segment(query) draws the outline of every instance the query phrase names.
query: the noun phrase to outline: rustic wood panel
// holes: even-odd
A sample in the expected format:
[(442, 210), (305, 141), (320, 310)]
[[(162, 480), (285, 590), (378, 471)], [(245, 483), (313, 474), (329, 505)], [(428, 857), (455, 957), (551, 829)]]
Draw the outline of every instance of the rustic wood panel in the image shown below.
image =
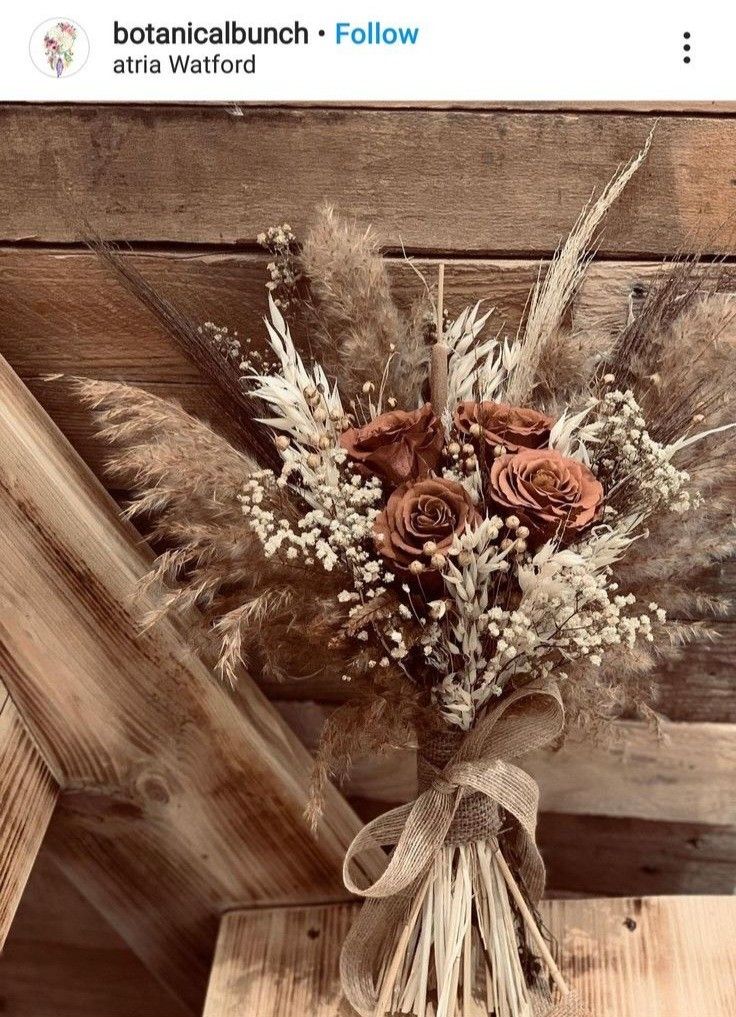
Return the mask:
[(350, 1007), (343, 1005), (337, 966), (340, 948), (358, 909), (354, 903), (324, 907), (277, 909), (231, 912), (223, 917), (209, 983), (203, 1017), (290, 1017), (303, 1014), (312, 1017), (335, 1017), (354, 1013)]
[(77, 891), (53, 862), (47, 849), (42, 848), (27, 886), (0, 964), (0, 1012), (6, 1017), (185, 1017), (186, 1009), (159, 984), (110, 926)]
[(731, 895), (736, 889), (736, 827), (728, 826), (648, 821), (627, 817), (584, 816), (550, 812), (540, 814), (537, 832), (538, 842), (546, 863), (549, 891), (596, 895), (718, 894)]
[[(23, 378), (38, 377), (51, 372), (83, 372), (147, 383), (187, 384), (202, 381), (195, 368), (181, 355), (148, 314), (95, 257), (83, 250), (0, 248), (0, 281), (3, 297), (1, 337), (3, 353)], [(198, 320), (213, 320), (239, 330), (242, 336), (264, 336), (263, 317), (266, 307), (266, 255), (202, 253), (194, 249), (183, 254), (160, 251), (130, 254), (134, 265), (178, 306)], [(453, 260), (446, 265), (445, 304), (452, 314), (481, 298), (497, 310), (497, 320), (513, 332), (518, 324), (541, 265), (537, 260)], [(659, 267), (653, 262), (600, 262), (594, 264), (575, 304), (576, 324), (583, 328), (594, 315), (614, 327), (625, 321), (631, 289), (646, 284)], [(423, 285), (403, 259), (388, 258), (396, 298), (404, 307), (419, 295)], [(436, 276), (436, 261), (417, 257), (413, 264), (433, 282)]]
[[(537, 824), (537, 841), (544, 858), (547, 871), (546, 896), (585, 896), (607, 895), (646, 896), (666, 894), (733, 894), (736, 887), (736, 827), (704, 824), (644, 820), (631, 817), (613, 817), (542, 811)], [(351, 797), (350, 802), (365, 822), (387, 811), (394, 803)]]
[[(203, 410), (206, 389), (199, 374), (160, 330), (143, 308), (109, 274), (96, 258), (86, 252), (0, 248), (0, 284), (3, 300), (0, 351), (26, 382), (56, 373), (70, 373), (125, 380), (187, 400), (193, 409)], [(239, 331), (242, 338), (262, 339), (265, 302), (265, 257), (253, 254), (172, 254), (158, 251), (132, 256), (136, 266), (180, 308), (200, 321), (215, 320)], [(536, 260), (453, 260), (446, 268), (446, 307), (454, 314), (480, 297), (497, 310), (495, 324), (515, 331), (540, 267)], [(601, 262), (594, 264), (574, 304), (574, 325), (582, 330), (594, 321), (613, 331), (625, 321), (632, 290), (646, 286), (659, 267), (654, 263)], [(88, 418), (64, 387), (36, 384), (36, 391), (87, 460), (99, 471), (102, 449), (90, 438)], [(422, 288), (415, 272), (400, 259), (388, 259), (397, 301), (406, 307)], [(414, 266), (434, 278), (437, 268), (432, 260), (416, 259)]]
[[(731, 620), (715, 625), (720, 637), (716, 642), (701, 643), (688, 647), (680, 661), (658, 672), (659, 698), (656, 707), (664, 716), (673, 721), (736, 723), (736, 627)], [(261, 686), (270, 699), (282, 702), (303, 702), (316, 701), (322, 704), (338, 704), (350, 698), (352, 692), (339, 677), (319, 677), (293, 682), (263, 682)], [(720, 569), (718, 588), (732, 595), (736, 589), (736, 565), (731, 561)]]
[[(559, 751), (543, 750), (523, 759), (524, 768), (534, 776), (541, 788), (541, 807), (547, 811), (725, 825), (736, 825), (736, 799), (733, 776), (736, 771), (736, 724), (664, 723), (662, 740), (643, 722), (617, 721), (611, 745), (571, 740)], [(408, 749), (356, 761), (345, 789), (350, 796), (391, 803), (408, 801), (416, 795), (416, 755)], [(308, 747), (314, 746), (326, 714), (325, 708), (315, 703), (278, 703), (279, 711)]]
[[(594, 1014), (609, 1017), (729, 1017), (736, 1011), (736, 957), (732, 947), (736, 930), (736, 901), (732, 898), (659, 898), (611, 900), (555, 900), (542, 903), (542, 918), (559, 944), (561, 968)], [(231, 913), (223, 918), (204, 1017), (290, 1017), (294, 1014), (308, 1014), (312, 1017), (346, 1017), (354, 1012), (341, 1000), (337, 967), (340, 946), (358, 907), (344, 906)]]
[(152, 969), (193, 1008), (199, 1006), (219, 912), (227, 906), (257, 901), (344, 898), (340, 869), (344, 849), (359, 825), (356, 817), (336, 792), (330, 795), (326, 822), (319, 842), (310, 837), (301, 817), (309, 775), (309, 756), (254, 686), (245, 681), (238, 706), (186, 646), (183, 623), (165, 622), (143, 634), (137, 631), (143, 606), (132, 603), (132, 595), (148, 561), (133, 530), (121, 523), (115, 506), (4, 361), (0, 365), (0, 546), (1, 570), (0, 667), (23, 719), (66, 791), (52, 845), (64, 869)]
[[(251, 243), (263, 225), (285, 217), (300, 230), (314, 205), (326, 199), (363, 220), (379, 222), (396, 247), (401, 240), (409, 249), (469, 253), (552, 251), (596, 186), (604, 184), (615, 166), (640, 148), (655, 119), (645, 115), (489, 112), (478, 111), (242, 108), (242, 116), (231, 116), (226, 107), (79, 105), (65, 108), (63, 118), (54, 106), (4, 106), (0, 112), (5, 143), (0, 158), (2, 237), (12, 240), (50, 241), (74, 239), (77, 208), (102, 225), (106, 233), (127, 240), (164, 240), (191, 243)], [(724, 226), (734, 213), (733, 174), (736, 146), (733, 122), (728, 118), (663, 116), (650, 159), (611, 218), (604, 250), (625, 254), (665, 253), (692, 245), (699, 236), (710, 250), (727, 250), (730, 238)], [(442, 151), (441, 160), (426, 156)]]
[(544, 912), (551, 932), (559, 942), (561, 966), (593, 1013), (613, 1017), (725, 1017), (736, 1010), (736, 954), (732, 948), (736, 931), (736, 900), (731, 897), (688, 897), (620, 900), (551, 901)]
[(55, 805), (58, 791), (56, 783), (30, 737), (13, 702), (0, 681), (0, 953), (8, 934)]

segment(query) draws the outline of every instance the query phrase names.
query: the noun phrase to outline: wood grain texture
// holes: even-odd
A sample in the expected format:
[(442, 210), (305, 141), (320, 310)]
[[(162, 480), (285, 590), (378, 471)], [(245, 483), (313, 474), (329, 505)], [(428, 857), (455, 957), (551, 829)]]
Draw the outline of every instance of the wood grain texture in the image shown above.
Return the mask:
[[(700, 643), (687, 648), (680, 661), (656, 672), (658, 691), (657, 710), (665, 717), (674, 721), (736, 723), (736, 677), (733, 672), (736, 658), (736, 625), (730, 620), (714, 626), (720, 636), (717, 642)], [(296, 703), (314, 701), (324, 704), (336, 705), (350, 699), (351, 691), (341, 679), (324, 677), (290, 682), (262, 682), (261, 686), (269, 698), (275, 701)], [(719, 569), (717, 588), (731, 596), (736, 588), (736, 564), (730, 562)]]
[[(0, 248), (0, 276), (4, 301), (1, 335), (4, 355), (25, 379), (56, 372), (81, 372), (145, 383), (187, 384), (201, 383), (201, 376), (178, 351), (140, 304), (123, 289), (96, 257), (81, 250)], [(214, 320), (240, 331), (241, 336), (264, 336), (263, 317), (266, 310), (266, 255), (202, 253), (195, 248), (181, 253), (158, 251), (126, 255), (154, 286), (166, 294), (175, 305), (199, 321)], [(539, 271), (537, 260), (459, 260), (447, 264), (446, 304), (451, 313), (458, 313), (468, 304), (481, 298), (496, 309), (496, 322), (514, 332)], [(657, 267), (651, 263), (602, 262), (592, 267), (589, 281), (577, 301), (578, 324), (583, 326), (593, 313), (612, 327), (626, 319), (628, 295), (633, 288), (645, 284)], [(421, 293), (422, 283), (401, 259), (387, 258), (395, 297), (404, 308)], [(417, 258), (414, 266), (432, 278), (436, 275), (436, 261)]]
[(231, 912), (223, 917), (209, 983), (203, 1017), (291, 1017), (296, 1014), (314, 1017), (334, 1017), (353, 1014), (354, 1010), (343, 1003), (337, 966), (340, 948), (358, 909), (354, 903), (323, 907), (267, 909), (252, 911)]
[(184, 1017), (187, 1009), (159, 984), (110, 926), (78, 892), (53, 862), (47, 849), (42, 847), (28, 883), (0, 964), (0, 1012), (5, 1017)]
[(255, 687), (246, 680), (237, 706), (204, 665), (187, 650), (182, 625), (167, 621), (144, 633), (138, 631), (142, 609), (131, 598), (148, 562), (135, 533), (120, 521), (116, 508), (5, 362), (0, 364), (0, 557), (4, 563), (0, 575), (0, 668), (21, 715), (65, 792), (52, 843), (62, 867), (151, 968), (194, 1009), (200, 1004), (219, 913), (228, 906), (259, 901), (344, 898), (340, 870), (344, 849), (358, 827), (358, 819), (336, 792), (330, 794), (326, 821), (319, 842), (308, 835), (302, 816), (310, 764), (308, 754)]
[[(731, 1017), (736, 1009), (736, 899), (724, 897), (653, 898), (610, 900), (557, 900), (542, 902), (542, 918), (557, 941), (561, 969), (597, 1017)], [(337, 967), (340, 946), (358, 908), (354, 905), (230, 913), (223, 920), (203, 1017), (291, 1017), (295, 1014), (308, 1014), (312, 1017), (346, 1017), (354, 1012), (341, 999)]]
[[(632, 817), (614, 817), (542, 811), (538, 818), (536, 837), (547, 871), (546, 896), (651, 895), (676, 894), (710, 894), (731, 895), (736, 893), (736, 827), (688, 822), (651, 821)], [(394, 803), (351, 797), (349, 800), (364, 823), (386, 812)]]
[[(0, 248), (0, 285), (3, 297), (3, 314), (0, 323), (0, 350), (23, 380), (35, 383), (35, 389), (60, 426), (99, 472), (102, 449), (91, 440), (88, 418), (65, 387), (39, 384), (38, 379), (54, 373), (86, 374), (98, 378), (125, 380), (186, 400), (193, 410), (203, 411), (206, 388), (199, 374), (139, 304), (111, 276), (92, 254), (75, 251)], [(198, 321), (215, 320), (239, 332), (242, 339), (264, 340), (266, 257), (253, 254), (204, 254), (195, 250), (184, 253), (152, 252), (131, 256), (136, 267), (182, 311)], [(459, 260), (447, 263), (445, 301), (451, 315), (480, 298), (496, 310), (489, 330), (504, 327), (512, 334), (517, 328), (541, 264), (536, 260)], [(572, 308), (574, 327), (582, 330), (594, 324), (611, 332), (625, 323), (631, 293), (647, 286), (659, 268), (656, 264), (601, 261), (593, 264)], [(388, 259), (394, 294), (401, 307), (407, 307), (423, 290), (415, 272), (400, 259)], [(414, 266), (433, 279), (436, 274), (436, 261), (416, 258)], [(724, 286), (736, 288), (736, 267), (732, 281), (725, 277)]]
[[(618, 721), (611, 744), (597, 744), (569, 739), (562, 750), (542, 750), (521, 760), (523, 766), (539, 783), (543, 810), (587, 815), (628, 816), (646, 819), (736, 826), (736, 724), (663, 723), (661, 741), (646, 723), (631, 721)], [(389, 803), (405, 802), (416, 796), (416, 752), (402, 749), (377, 757), (357, 759), (345, 787), (347, 795)], [(278, 703), (279, 711), (307, 746), (314, 747), (326, 715), (326, 708), (314, 703)]]
[(683, 822), (650, 821), (627, 817), (587, 816), (548, 812), (540, 815), (537, 830), (537, 839), (546, 864), (549, 891), (594, 895), (720, 894), (733, 895), (736, 891), (736, 827)]
[(0, 953), (8, 934), (56, 803), (58, 791), (57, 786), (32, 740), (13, 702), (0, 681)]
[[(223, 106), (67, 106), (62, 120), (54, 106), (3, 106), (1, 124), (5, 142), (0, 158), (2, 238), (48, 242), (74, 239), (78, 209), (118, 239), (196, 243), (251, 243), (263, 227), (285, 217), (300, 231), (314, 206), (326, 199), (365, 222), (377, 220), (394, 246), (444, 252), (552, 252), (595, 188), (604, 185), (616, 167), (641, 147), (655, 119), (647, 115), (487, 112), (479, 111), (244, 108), (236, 118)], [(667, 253), (701, 240), (712, 250), (725, 250), (730, 240), (724, 227), (734, 213), (733, 166), (736, 156), (736, 135), (730, 118), (662, 116), (651, 157), (613, 213), (605, 239), (605, 251), (628, 254)], [(442, 160), (427, 158), (427, 153), (443, 151)]]

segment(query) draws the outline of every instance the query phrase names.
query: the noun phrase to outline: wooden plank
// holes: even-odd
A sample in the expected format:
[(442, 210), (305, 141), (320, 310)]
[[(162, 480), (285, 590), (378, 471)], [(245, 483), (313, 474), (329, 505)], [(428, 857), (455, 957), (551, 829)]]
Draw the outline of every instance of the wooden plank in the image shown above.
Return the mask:
[(355, 1013), (342, 1000), (337, 966), (340, 948), (358, 909), (354, 903), (324, 907), (268, 909), (231, 912), (223, 917), (209, 983), (203, 1017), (292, 1017), (297, 1014), (312, 1017), (336, 1017)]
[[(252, 243), (261, 228), (286, 217), (300, 231), (313, 206), (326, 199), (363, 221), (379, 221), (396, 248), (402, 240), (409, 250), (474, 253), (552, 252), (589, 197), (644, 142), (655, 117), (633, 114), (485, 112), (481, 111), (242, 108), (242, 116), (233, 117), (225, 107), (84, 105), (68, 107), (62, 120), (53, 105), (3, 106), (2, 127), (5, 142), (0, 158), (2, 236), (8, 240), (65, 241), (74, 239), (77, 208), (119, 239), (195, 243)], [(724, 227), (734, 212), (733, 174), (736, 140), (728, 119), (697, 116), (662, 116), (651, 157), (614, 212), (604, 241), (607, 253), (667, 253), (702, 241), (713, 251), (725, 251), (730, 240)], [(426, 159), (426, 152), (442, 152), (442, 159)]]
[[(716, 643), (700, 643), (687, 648), (681, 660), (657, 672), (655, 678), (659, 687), (659, 697), (656, 704), (658, 711), (670, 721), (736, 723), (736, 682), (734, 678), (734, 662), (736, 658), (736, 627), (731, 620), (714, 626), (721, 636)], [(326, 676), (292, 682), (262, 682), (261, 687), (270, 699), (280, 702), (303, 702), (316, 701), (322, 704), (339, 704), (350, 698), (352, 692), (339, 677)], [(718, 589), (732, 596), (736, 590), (736, 564), (731, 562), (721, 568)]]
[(547, 867), (549, 889), (554, 892), (563, 891), (580, 895), (733, 894), (736, 887), (736, 827), (693, 823), (658, 822), (626, 817), (584, 816), (550, 812), (540, 814), (537, 839)]
[[(83, 456), (99, 472), (104, 449), (91, 437), (89, 418), (66, 387), (39, 383), (38, 378), (55, 373), (75, 373), (142, 384), (158, 393), (182, 398), (193, 409), (204, 411), (206, 389), (198, 373), (152, 321), (148, 314), (108, 273), (95, 257), (87, 253), (0, 248), (0, 274), (3, 284), (3, 319), (0, 329), (0, 351), (25, 381), (34, 383), (34, 391)], [(158, 252), (134, 255), (134, 264), (160, 289), (196, 321), (215, 320), (240, 332), (241, 338), (263, 339), (265, 257), (257, 255)], [(481, 297), (497, 310), (493, 326), (516, 330), (540, 266), (536, 260), (454, 260), (446, 271), (446, 304), (452, 314)], [(600, 262), (593, 265), (574, 305), (574, 325), (582, 330), (594, 321), (611, 330), (625, 322), (631, 291), (647, 285), (658, 266), (654, 263)], [(414, 271), (400, 259), (388, 259), (396, 299), (405, 307), (420, 294), (421, 284)], [(434, 278), (435, 263), (417, 258), (415, 266)]]
[[(736, 957), (732, 947), (736, 932), (736, 899), (725, 897), (655, 898), (612, 900), (552, 900), (541, 904), (542, 919), (558, 942), (562, 969), (594, 1014), (609, 1017), (731, 1017), (736, 1010)], [(306, 1013), (313, 1017), (345, 1017), (353, 1012), (341, 999), (337, 966), (340, 947), (358, 906), (340, 906), (230, 913), (223, 918), (204, 1017), (287, 1017)]]
[[(560, 751), (543, 750), (523, 759), (523, 766), (539, 782), (542, 807), (545, 811), (592, 815), (639, 817), (643, 819), (736, 826), (736, 798), (733, 776), (736, 771), (736, 725), (707, 723), (664, 723), (661, 742), (644, 722), (617, 721), (611, 745), (570, 739)], [(392, 803), (408, 801), (416, 795), (416, 759), (414, 751), (404, 750), (356, 761), (345, 789), (348, 796)], [(307, 746), (313, 747), (327, 712), (316, 703), (278, 703), (281, 713)]]
[(47, 849), (42, 848), (27, 886), (0, 964), (0, 1012), (7, 1017), (183, 1017), (187, 1009), (161, 986), (109, 925), (78, 892), (53, 862)]
[(56, 802), (58, 791), (56, 783), (30, 737), (16, 707), (0, 682), (0, 953), (8, 934), (27, 881), (43, 839)]
[(0, 576), (0, 665), (17, 708), (66, 792), (52, 845), (65, 871), (153, 971), (194, 1009), (200, 1004), (219, 913), (226, 907), (247, 902), (341, 899), (344, 895), (340, 871), (344, 849), (358, 827), (358, 819), (336, 792), (330, 794), (326, 818), (319, 841), (309, 836), (302, 817), (310, 766), (309, 757), (254, 685), (244, 680), (238, 706), (186, 646), (183, 623), (166, 622), (140, 633), (141, 606), (132, 596), (148, 561), (133, 530), (121, 522), (115, 506), (4, 361), (0, 366), (0, 558), (4, 563)]
[[(194, 383), (201, 379), (195, 368), (183, 357), (141, 305), (118, 282), (95, 256), (83, 250), (0, 247), (0, 275), (3, 287), (2, 353), (24, 379), (56, 372), (81, 372), (145, 383)], [(195, 248), (185, 252), (151, 251), (127, 255), (148, 280), (185, 312), (200, 321), (213, 320), (239, 330), (242, 336), (263, 336), (268, 256), (254, 253), (203, 253)], [(520, 321), (532, 286), (547, 263), (536, 259), (446, 259), (445, 303), (452, 315), (479, 299), (495, 309), (494, 322), (513, 333)], [(626, 322), (630, 293), (646, 286), (662, 266), (652, 261), (623, 262), (602, 260), (592, 263), (574, 305), (575, 327), (583, 329), (594, 323), (612, 330)], [(422, 282), (402, 258), (387, 257), (393, 293), (404, 309), (422, 292)], [(413, 265), (433, 281), (436, 275), (436, 259), (416, 258)]]
[[(141, 305), (123, 289), (94, 255), (78, 250), (0, 248), (0, 274), (3, 284), (2, 353), (25, 379), (56, 372), (81, 372), (148, 383), (191, 383), (201, 380), (198, 373), (165, 336)], [(262, 336), (266, 305), (267, 255), (202, 253), (195, 249), (182, 253), (158, 251), (130, 255), (134, 265), (178, 306), (199, 321), (214, 320), (240, 332), (242, 336)], [(498, 318), (515, 330), (539, 270), (538, 261), (522, 260), (471, 261), (457, 260), (447, 267), (446, 300), (448, 308), (457, 312), (481, 297), (498, 309)], [(652, 263), (633, 264), (609, 263), (611, 279), (594, 282), (597, 310), (607, 302), (601, 288), (610, 289), (612, 306), (604, 312), (625, 319), (627, 290), (650, 276)], [(422, 283), (402, 259), (387, 259), (396, 297), (404, 307), (421, 293)], [(416, 259), (415, 266), (433, 278), (437, 271), (433, 260)]]
[[(676, 894), (733, 894), (736, 887), (736, 827), (684, 822), (650, 821), (632, 817), (614, 817), (541, 812), (537, 827), (537, 842), (544, 858), (547, 871), (546, 892), (548, 896), (594, 896), (602, 894), (613, 896)], [(396, 804), (351, 797), (350, 802), (366, 823)]]
[(575, 901), (565, 900), (550, 901), (544, 911), (551, 932), (560, 945), (561, 966), (593, 1013), (613, 1017), (725, 1017), (736, 1012), (736, 954), (732, 948), (736, 934), (736, 900), (731, 897), (646, 898), (648, 899)]

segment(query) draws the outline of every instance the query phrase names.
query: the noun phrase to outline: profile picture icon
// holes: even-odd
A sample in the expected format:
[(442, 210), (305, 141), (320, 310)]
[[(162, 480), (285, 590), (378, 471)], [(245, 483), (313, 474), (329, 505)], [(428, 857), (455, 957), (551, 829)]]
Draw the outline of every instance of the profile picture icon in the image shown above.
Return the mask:
[(47, 20), (36, 28), (31, 38), (30, 52), (34, 65), (46, 75), (57, 79), (69, 77), (78, 71), (86, 62), (89, 51), (89, 43), (84, 29), (76, 22), (68, 18), (59, 17)]

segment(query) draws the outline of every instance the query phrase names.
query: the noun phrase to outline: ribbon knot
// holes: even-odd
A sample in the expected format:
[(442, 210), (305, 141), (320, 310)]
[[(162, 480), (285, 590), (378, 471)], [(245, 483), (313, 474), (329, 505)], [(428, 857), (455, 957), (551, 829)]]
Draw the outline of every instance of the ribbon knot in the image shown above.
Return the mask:
[(432, 779), (430, 786), (431, 790), (444, 795), (450, 795), (462, 788), (457, 781), (453, 779), (453, 774), (444, 771), (440, 771)]
[[(466, 734), (457, 751), (444, 768), (433, 774), (429, 786), (412, 802), (394, 809), (370, 822), (355, 837), (346, 854), (342, 875), (346, 888), (357, 895), (370, 898), (387, 898), (404, 892), (425, 874), (445, 841), (463, 796), (471, 792), (483, 795), (515, 821), (515, 849), (522, 877), (530, 898), (535, 902), (541, 897), (544, 886), (544, 866), (535, 842), (535, 833), (539, 793), (537, 784), (524, 770), (511, 761), (552, 741), (562, 730), (564, 712), (558, 689), (553, 682), (533, 682), (510, 693)], [(359, 886), (353, 877), (352, 867), (358, 855), (377, 846), (394, 847), (383, 874), (369, 886)]]

